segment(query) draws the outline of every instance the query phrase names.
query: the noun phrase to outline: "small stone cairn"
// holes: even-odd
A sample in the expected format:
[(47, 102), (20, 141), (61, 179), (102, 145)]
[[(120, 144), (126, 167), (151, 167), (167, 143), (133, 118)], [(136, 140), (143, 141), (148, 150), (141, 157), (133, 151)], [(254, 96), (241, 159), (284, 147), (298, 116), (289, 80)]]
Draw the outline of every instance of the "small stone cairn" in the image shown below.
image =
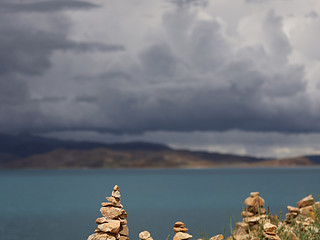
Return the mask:
[(312, 195), (309, 195), (297, 202), (297, 207), (287, 206), (287, 210), (290, 212), (286, 214), (286, 216), (285, 223), (290, 224), (291, 224), (294, 219), (297, 224), (301, 224), (307, 229), (309, 227), (311, 222), (315, 220), (315, 214), (314, 209), (320, 209), (320, 202), (315, 202), (315, 201)]
[(119, 186), (115, 185), (112, 192), (112, 197), (106, 197), (108, 202), (101, 202), (102, 207), (101, 207), (100, 211), (104, 217), (96, 218), (96, 222), (98, 226), (94, 234), (90, 235), (87, 240), (129, 240), (128, 236), (129, 234), (129, 230), (127, 224), (127, 214), (120, 202), (121, 202), (121, 196)]
[(151, 236), (150, 232), (146, 231), (142, 231), (144, 232), (140, 232), (139, 236), (140, 240), (153, 240), (153, 238)]
[(188, 229), (189, 228), (186, 228), (184, 223), (180, 221), (179, 221), (174, 224), (174, 230), (176, 233), (174, 237), (173, 236), (173, 240), (188, 240), (192, 238), (192, 235), (191, 235), (187, 233)]
[(262, 223), (266, 221), (267, 215), (265, 215), (266, 211), (264, 207), (265, 203), (264, 199), (259, 196), (261, 194), (258, 192), (251, 192), (249, 197), (245, 199), (244, 203), (246, 206), (245, 210), (241, 212), (242, 218), (243, 216), (243, 221), (236, 224), (236, 227), (231, 239), (238, 240), (245, 240), (249, 238), (250, 237), (249, 232), (254, 235), (258, 230), (258, 229)]

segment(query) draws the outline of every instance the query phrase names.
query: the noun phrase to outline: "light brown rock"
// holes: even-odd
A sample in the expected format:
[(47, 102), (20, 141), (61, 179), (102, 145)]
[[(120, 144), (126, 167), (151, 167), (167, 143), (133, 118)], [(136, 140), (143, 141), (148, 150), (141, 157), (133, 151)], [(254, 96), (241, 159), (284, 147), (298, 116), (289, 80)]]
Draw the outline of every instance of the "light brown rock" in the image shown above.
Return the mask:
[(123, 208), (120, 215), (121, 220), (122, 219), (126, 219), (128, 216), (125, 210)]
[(191, 235), (187, 233), (179, 232), (177, 233), (176, 233), (173, 239), (174, 240), (187, 240), (192, 238), (192, 235)]
[(247, 200), (246, 198), (244, 204), (248, 206), (255, 207), (263, 207), (265, 203), (264, 199), (258, 196), (256, 197), (250, 197), (252, 196), (248, 197)]
[(121, 236), (120, 235), (119, 240), (128, 240), (130, 239), (126, 236)]
[(106, 217), (112, 219), (120, 217), (121, 214), (123, 209), (114, 207), (102, 207), (101, 206), (100, 211), (104, 217)]
[(312, 216), (312, 214), (314, 211), (313, 206), (305, 206), (307, 207), (303, 207), (299, 209), (300, 211), (300, 215), (303, 217), (308, 217)]
[(106, 223), (103, 223), (98, 225), (98, 229), (104, 232), (109, 233), (118, 233), (120, 229), (120, 221), (118, 220), (110, 220)]
[(106, 200), (109, 201), (109, 202), (117, 205), (120, 204), (120, 199), (117, 199), (113, 197), (106, 197)]
[(119, 198), (120, 200), (121, 196), (121, 195), (119, 191), (113, 191), (112, 193), (112, 197), (117, 198)]
[(139, 233), (139, 237), (141, 240), (145, 240), (151, 237), (150, 233), (148, 231), (144, 231)]
[(235, 227), (235, 231), (237, 231), (241, 229), (245, 231), (246, 233), (249, 229), (249, 227), (248, 223), (242, 222), (237, 222)]
[(94, 240), (94, 239), (96, 235), (97, 234), (92, 234), (88, 236), (87, 240)]
[(116, 204), (108, 202), (103, 202), (101, 203), (102, 207), (114, 206), (113, 207), (123, 208), (123, 205), (121, 204)]
[(298, 209), (299, 208), (310, 206), (314, 204), (315, 203), (314, 199), (312, 195), (310, 195), (297, 202)]
[(210, 240), (220, 240), (224, 239), (223, 235), (221, 234), (214, 236), (209, 239)]
[(292, 212), (299, 213), (299, 208), (290, 206), (287, 206), (287, 209), (291, 214)]
[(174, 227), (174, 231), (177, 232), (187, 232), (188, 230), (188, 228), (182, 227)]
[(250, 217), (254, 216), (254, 213), (247, 211), (242, 211), (241, 215), (243, 218)]
[(120, 228), (119, 234), (123, 235), (124, 236), (128, 236), (129, 234), (129, 229), (127, 225), (122, 225)]
[(251, 192), (250, 195), (252, 197), (256, 197), (260, 195), (260, 193), (258, 192)]
[(246, 211), (256, 214), (264, 214), (266, 213), (266, 209), (262, 207), (260, 207), (248, 206), (247, 208), (246, 206)]
[(183, 222), (179, 221), (177, 221), (174, 225), (174, 227), (185, 227), (185, 224)]
[(277, 230), (277, 226), (274, 225), (268, 222), (263, 225), (263, 230), (267, 233), (275, 233), (276, 235)]
[(236, 240), (248, 240), (249, 238), (249, 234), (235, 234), (234, 236), (233, 234), (233, 239)]
[(120, 189), (118, 185), (115, 185), (113, 189), (113, 191), (119, 191)]

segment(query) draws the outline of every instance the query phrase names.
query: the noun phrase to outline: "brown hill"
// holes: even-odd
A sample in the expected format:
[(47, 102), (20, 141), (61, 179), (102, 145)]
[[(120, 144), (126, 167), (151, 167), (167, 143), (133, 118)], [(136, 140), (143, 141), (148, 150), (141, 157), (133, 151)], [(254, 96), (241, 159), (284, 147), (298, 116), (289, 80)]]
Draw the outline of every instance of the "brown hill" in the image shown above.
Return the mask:
[(97, 148), (99, 149), (82, 150), (58, 149), (47, 153), (34, 155), (14, 161), (12, 161), (2, 166), (4, 168), (39, 168), (43, 169), (76, 168), (188, 168), (211, 167), (237, 165), (249, 164), (250, 163), (260, 161), (261, 159), (250, 157), (243, 157), (234, 155), (200, 152), (195, 152), (180, 150), (159, 150), (155, 151), (151, 150), (115, 150), (104, 148)]

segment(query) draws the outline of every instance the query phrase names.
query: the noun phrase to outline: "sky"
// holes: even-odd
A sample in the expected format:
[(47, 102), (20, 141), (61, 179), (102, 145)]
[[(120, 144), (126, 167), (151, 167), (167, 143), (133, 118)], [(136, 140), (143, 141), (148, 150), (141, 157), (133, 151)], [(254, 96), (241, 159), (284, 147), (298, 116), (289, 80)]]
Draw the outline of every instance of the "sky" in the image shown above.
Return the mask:
[(111, 142), (122, 142), (139, 140), (165, 143), (172, 147), (196, 150), (202, 150), (269, 157), (287, 157), (306, 154), (320, 154), (320, 43), (320, 1), (316, 0), (100, 0), (81, 1), (67, 0), (0, 0), (0, 132), (9, 134), (28, 133), (65, 139)]

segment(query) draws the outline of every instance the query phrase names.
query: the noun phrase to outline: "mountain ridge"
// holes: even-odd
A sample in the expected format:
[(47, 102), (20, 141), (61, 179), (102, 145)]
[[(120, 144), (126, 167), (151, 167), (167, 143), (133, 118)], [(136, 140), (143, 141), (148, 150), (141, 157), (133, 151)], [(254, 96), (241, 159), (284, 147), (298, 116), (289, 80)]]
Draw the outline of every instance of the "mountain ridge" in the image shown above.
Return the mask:
[(96, 142), (82, 141), (81, 142), (48, 138), (25, 134), (21, 135), (14, 135), (0, 134), (0, 169), (54, 169), (77, 168), (187, 168), (236, 166), (241, 167), (253, 167), (268, 166), (272, 167), (293, 166), (308, 166), (320, 164), (320, 156), (314, 155), (283, 159), (273, 159), (259, 158), (251, 156), (240, 156), (233, 154), (225, 154), (213, 152), (184, 150), (173, 149), (164, 144), (138, 141), (125, 143), (113, 143), (109, 144)]

